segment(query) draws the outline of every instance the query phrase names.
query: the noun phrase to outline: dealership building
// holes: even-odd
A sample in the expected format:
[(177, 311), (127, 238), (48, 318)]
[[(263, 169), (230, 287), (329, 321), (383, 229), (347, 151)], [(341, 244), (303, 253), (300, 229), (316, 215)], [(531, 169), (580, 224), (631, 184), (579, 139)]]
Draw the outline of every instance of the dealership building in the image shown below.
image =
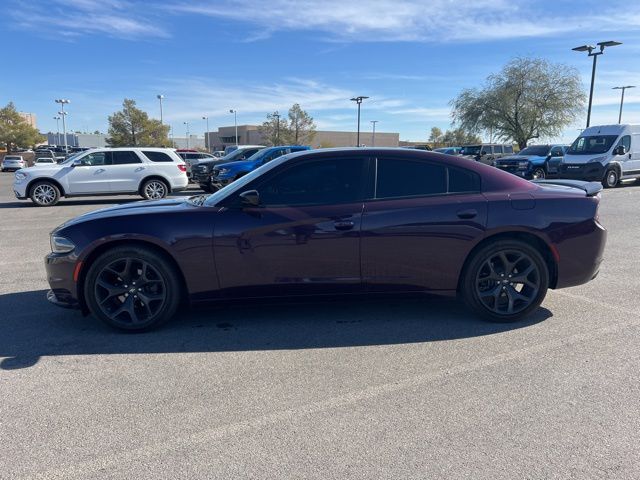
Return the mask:
[[(357, 136), (357, 132), (329, 131), (316, 131), (310, 146), (314, 148), (347, 147), (356, 146)], [(236, 145), (236, 131), (235, 126), (225, 126), (219, 127), (217, 132), (207, 132), (207, 145), (210, 145), (210, 150), (223, 150), (228, 146)], [(261, 134), (257, 125), (238, 125), (237, 129), (238, 145), (264, 145), (265, 141)], [(375, 146), (384, 147), (399, 147), (399, 133), (381, 132), (376, 131), (375, 136)], [(374, 140), (372, 131), (360, 131), (360, 144), (366, 146), (374, 146)]]

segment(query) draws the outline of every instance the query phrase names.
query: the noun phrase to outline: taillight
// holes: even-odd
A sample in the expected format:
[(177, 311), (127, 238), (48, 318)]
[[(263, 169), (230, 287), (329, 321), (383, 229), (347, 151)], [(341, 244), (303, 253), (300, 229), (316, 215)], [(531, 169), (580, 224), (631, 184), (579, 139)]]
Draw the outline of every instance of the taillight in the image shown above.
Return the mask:
[(187, 168), (186, 170), (186, 165), (182, 164), (178, 164), (178, 167), (180, 171), (185, 172), (186, 172)]

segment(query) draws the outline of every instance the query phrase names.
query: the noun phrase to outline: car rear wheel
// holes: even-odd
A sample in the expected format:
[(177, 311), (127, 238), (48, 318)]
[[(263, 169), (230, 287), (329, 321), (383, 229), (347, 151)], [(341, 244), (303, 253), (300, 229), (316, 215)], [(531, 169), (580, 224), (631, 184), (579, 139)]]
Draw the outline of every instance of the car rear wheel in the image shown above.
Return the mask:
[(541, 304), (547, 292), (549, 281), (549, 273), (548, 268), (541, 254), (529, 244), (516, 240), (503, 240), (490, 244), (476, 252), (470, 260), (463, 274), (461, 285), (463, 298), (471, 309), (486, 319), (496, 322), (513, 322), (529, 314)]
[(34, 204), (41, 207), (52, 206), (56, 205), (60, 198), (60, 191), (56, 185), (50, 182), (42, 181), (43, 182), (38, 182), (31, 187), (30, 197)]
[(605, 188), (614, 188), (618, 185), (619, 181), (619, 176), (617, 170), (614, 168), (610, 168), (606, 171), (604, 179), (602, 183)]
[(118, 247), (105, 253), (93, 262), (87, 274), (84, 286), (84, 295), (88, 308), (95, 316), (115, 328), (130, 331), (145, 331), (156, 327), (169, 320), (175, 313), (181, 300), (181, 291), (177, 273), (171, 264), (161, 256), (150, 250), (139, 247)]
[(158, 200), (166, 197), (169, 193), (169, 189), (167, 185), (162, 180), (156, 179), (151, 179), (146, 181), (143, 185), (141, 189), (141, 193), (143, 197), (148, 200)]

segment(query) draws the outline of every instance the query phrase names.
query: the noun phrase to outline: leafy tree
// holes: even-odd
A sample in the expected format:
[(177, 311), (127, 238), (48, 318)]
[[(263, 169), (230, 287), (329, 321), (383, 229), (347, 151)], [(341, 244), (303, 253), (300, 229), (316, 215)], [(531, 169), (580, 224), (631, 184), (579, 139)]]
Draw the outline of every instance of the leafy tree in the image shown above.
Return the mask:
[(441, 143), (450, 146), (457, 146), (473, 144), (482, 142), (479, 136), (471, 132), (464, 130), (461, 126), (452, 130), (447, 130), (445, 134), (441, 138)]
[(442, 141), (443, 133), (441, 129), (437, 127), (432, 127), (430, 133), (430, 135), (428, 141), (432, 143), (441, 143)]
[(23, 118), (18, 112), (11, 101), (5, 107), (0, 109), (0, 144), (6, 144), (8, 153), (16, 147), (31, 147), (43, 141), (44, 137)]
[(159, 147), (171, 145), (168, 137), (169, 129), (169, 125), (164, 125), (158, 120), (154, 119), (150, 119), (147, 113), (137, 108), (134, 100), (128, 99), (124, 99), (123, 104), (123, 109), (109, 116), (108, 144), (113, 147), (130, 146), (140, 146)]
[(533, 58), (515, 58), (505, 65), (501, 72), (489, 76), (484, 86), (480, 89), (464, 89), (451, 103), (453, 109), (452, 116), (455, 123), (467, 130), (475, 133), (492, 129), (495, 136), (503, 141), (514, 139), (521, 149), (525, 147), (531, 138), (556, 136), (573, 121), (582, 110), (584, 102), (584, 95), (579, 75), (575, 69), (561, 64), (552, 64), (545, 60)]
[(285, 134), (281, 136), (289, 143), (295, 145), (307, 145), (312, 142), (316, 132), (316, 126), (311, 116), (305, 111), (301, 109), (300, 105), (296, 103), (288, 110), (288, 125)]
[(278, 116), (278, 112), (274, 112), (267, 115), (267, 119), (258, 129), (259, 132), (266, 146), (274, 146), (282, 143), (283, 137), (288, 139), (289, 132), (289, 128), (287, 120)]

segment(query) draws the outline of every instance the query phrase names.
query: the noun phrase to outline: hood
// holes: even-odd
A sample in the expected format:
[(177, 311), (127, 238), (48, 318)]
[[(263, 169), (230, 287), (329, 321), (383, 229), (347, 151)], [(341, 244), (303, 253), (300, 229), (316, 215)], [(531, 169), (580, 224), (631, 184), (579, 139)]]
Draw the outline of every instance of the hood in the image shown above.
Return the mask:
[(19, 170), (24, 174), (33, 174), (39, 176), (53, 176), (57, 173), (66, 168), (72, 168), (67, 165), (55, 164), (42, 164), (39, 166), (33, 166)]
[(156, 214), (190, 209), (197, 206), (193, 203), (189, 202), (187, 198), (169, 198), (171, 199), (137, 201), (96, 210), (78, 216), (66, 222), (55, 229), (54, 232), (58, 231), (66, 227), (86, 222), (103, 219), (133, 215), (152, 214)]
[(573, 155), (565, 153), (563, 161), (567, 164), (583, 164), (597, 162), (602, 163), (612, 156), (609, 151), (604, 153), (591, 154), (579, 155)]

